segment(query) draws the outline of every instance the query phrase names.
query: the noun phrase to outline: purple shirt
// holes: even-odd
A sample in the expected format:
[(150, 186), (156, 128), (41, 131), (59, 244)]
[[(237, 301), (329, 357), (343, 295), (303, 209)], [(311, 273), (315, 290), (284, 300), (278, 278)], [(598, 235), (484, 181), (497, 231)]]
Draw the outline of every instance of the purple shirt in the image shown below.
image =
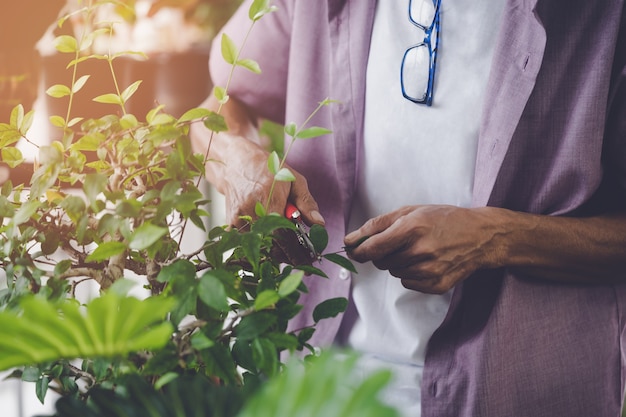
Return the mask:
[[(626, 27), (619, 27), (626, 18), (624, 0), (507, 0), (490, 72), (480, 134), (474, 186), (474, 206), (488, 205), (539, 214), (581, 216), (626, 207)], [(429, 342), (422, 386), (422, 416), (427, 417), (599, 417), (620, 415), (626, 372), (623, 348), (626, 317), (626, 286), (561, 285), (537, 280), (504, 269), (479, 272), (456, 287), (448, 316)], [(363, 0), (276, 0), (278, 11), (260, 19), (243, 51), (243, 56), (258, 61), (264, 73), (256, 75), (238, 69), (229, 91), (261, 116), (280, 122), (302, 123), (324, 97), (341, 101), (320, 112), (312, 124), (331, 128), (334, 134), (297, 143), (288, 162), (306, 177), (330, 230), (329, 252), (341, 248), (355, 183), (357, 158), (363, 134), (365, 74), (375, 2)], [(349, 295), (349, 280), (342, 279), (338, 267), (324, 265), (330, 280), (308, 277), (309, 294), (301, 300), (305, 307), (292, 324), (292, 329), (311, 324), (314, 305), (328, 298)], [(337, 334), (341, 318), (321, 321), (312, 341), (315, 345), (330, 345)], [(248, 27), (247, 2), (224, 30), (240, 44)], [(220, 57), (217, 43), (211, 61), (213, 81), (224, 86), (228, 69)]]

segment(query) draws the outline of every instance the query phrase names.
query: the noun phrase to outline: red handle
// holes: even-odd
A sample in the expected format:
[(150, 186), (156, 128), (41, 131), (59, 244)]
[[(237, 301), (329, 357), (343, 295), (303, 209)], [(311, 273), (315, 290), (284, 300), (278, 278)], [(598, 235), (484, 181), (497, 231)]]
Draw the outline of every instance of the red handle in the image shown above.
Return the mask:
[(291, 203), (288, 202), (286, 207), (285, 210), (285, 216), (290, 219), (299, 219), (301, 215), (301, 214), (297, 207)]

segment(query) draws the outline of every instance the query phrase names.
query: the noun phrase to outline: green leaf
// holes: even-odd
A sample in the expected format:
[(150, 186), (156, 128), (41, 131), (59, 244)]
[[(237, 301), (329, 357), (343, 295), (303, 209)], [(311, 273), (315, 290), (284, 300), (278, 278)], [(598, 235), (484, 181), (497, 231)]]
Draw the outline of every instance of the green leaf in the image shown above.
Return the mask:
[(257, 338), (274, 325), (277, 320), (276, 316), (267, 312), (260, 312), (244, 317), (236, 327), (235, 330), (237, 338), (241, 340), (251, 340)]
[(265, 208), (261, 202), (257, 201), (255, 205), (255, 213), (258, 217), (262, 217), (267, 215), (266, 209)]
[(36, 381), (36, 395), (38, 399), (42, 404), (44, 403), (46, 394), (48, 389), (49, 379), (48, 377), (44, 375)]
[(295, 123), (289, 123), (284, 126), (284, 133), (291, 137), (295, 137), (296, 135), (297, 129), (297, 125), (296, 127)]
[(250, 20), (255, 21), (259, 20), (261, 18), (265, 15), (276, 10), (275, 6), (269, 6), (270, 0), (254, 0), (249, 9), (248, 13)]
[(93, 101), (96, 102), (106, 104), (111, 104), (122, 105), (123, 101), (122, 97), (116, 94), (108, 93), (110, 94), (105, 94), (97, 96), (98, 97), (93, 98)]
[(221, 39), (221, 51), (223, 59), (225, 60), (227, 64), (233, 65), (236, 63), (238, 54), (238, 48), (230, 37), (225, 33), (223, 33)]
[(313, 224), (309, 231), (309, 237), (315, 249), (315, 252), (319, 254), (323, 252), (326, 248), (328, 244), (328, 234), (326, 229), (322, 226), (317, 224)]
[(191, 345), (194, 349), (198, 350), (202, 350), (210, 348), (215, 345), (215, 341), (214, 341), (201, 332), (197, 332), (192, 336), (191, 341)]
[(224, 104), (228, 101), (229, 97), (226, 93), (226, 89), (223, 87), (219, 86), (215, 86), (213, 90), (213, 94), (218, 101), (219, 103)]
[(22, 123), (24, 116), (24, 109), (23, 105), (19, 104), (12, 109), (10, 117), (10, 124), (13, 128), (18, 129), (19, 129), (19, 127)]
[(313, 312), (313, 318), (316, 323), (323, 319), (330, 318), (334, 317), (343, 312), (344, 312), (347, 307), (348, 303), (348, 299), (341, 297), (326, 300), (316, 306)]
[(83, 190), (87, 198), (92, 205), (95, 203), (99, 194), (105, 191), (108, 182), (108, 178), (105, 174), (96, 173), (94, 174), (87, 174), (83, 186)]
[(273, 290), (266, 290), (259, 293), (256, 298), (254, 304), (254, 308), (259, 311), (273, 306), (282, 298), (279, 293)]
[(257, 233), (263, 235), (269, 235), (276, 230), (283, 228), (292, 230), (296, 230), (296, 227), (293, 222), (283, 216), (275, 215), (266, 215), (268, 216), (261, 217), (252, 224), (251, 229), (252, 233)]
[(68, 96), (72, 93), (69, 87), (64, 85), (58, 84), (50, 87), (46, 90), (46, 94), (51, 97), (56, 98), (60, 98)]
[(100, 244), (92, 253), (87, 256), (86, 261), (90, 262), (92, 261), (96, 262), (103, 261), (109, 259), (113, 256), (123, 253), (127, 247), (123, 242), (112, 241), (110, 242), (105, 242)]
[(161, 297), (154, 297), (142, 301), (132, 297), (121, 297), (114, 293), (106, 293), (86, 304), (85, 309), (73, 300), (65, 300), (59, 304), (34, 296), (25, 297), (20, 303), (21, 311), (7, 310), (0, 312), (0, 370), (37, 363), (49, 362), (64, 359), (126, 356), (130, 352), (142, 350), (159, 349), (167, 343), (173, 331), (172, 325), (165, 320), (165, 315), (173, 305), (174, 300)]
[(178, 120), (179, 123), (182, 123), (195, 120), (201, 119), (210, 115), (211, 111), (205, 108), (194, 108), (185, 112)]
[(332, 133), (332, 131), (328, 129), (320, 127), (311, 127), (302, 130), (296, 134), (296, 138), (303, 139), (307, 139), (321, 136)]
[(78, 44), (77, 39), (73, 37), (68, 35), (62, 35), (57, 37), (54, 41), (54, 45), (56, 50), (62, 53), (74, 53), (78, 51)]
[(2, 161), (7, 164), (10, 168), (14, 168), (22, 163), (24, 160), (22, 153), (18, 148), (12, 147), (5, 147), (1, 149), (1, 153)]
[(62, 128), (65, 127), (65, 119), (60, 116), (54, 115), (53, 115), (49, 117), (49, 120), (52, 125), (56, 127)]
[(281, 298), (286, 297), (292, 293), (297, 290), (301, 283), (304, 276), (304, 271), (297, 271), (292, 273), (283, 280), (279, 285), (278, 293)]
[(142, 81), (138, 80), (130, 85), (121, 93), (121, 97), (124, 103), (128, 101), (136, 92), (140, 85)]
[(276, 175), (279, 172), (281, 163), (280, 159), (278, 155), (274, 150), (273, 152), (271, 152), (268, 158), (268, 164), (267, 162), (268, 168), (269, 170), (272, 175)]
[(255, 61), (251, 59), (243, 59), (238, 61), (237, 61), (236, 65), (245, 68), (254, 73), (259, 74), (261, 73), (261, 69), (258, 63)]
[(196, 268), (194, 264), (186, 260), (180, 259), (169, 265), (164, 266), (160, 271), (157, 277), (157, 281), (163, 283), (172, 281), (178, 277), (189, 277), (195, 280), (196, 272)]
[(169, 232), (168, 228), (154, 225), (148, 222), (146, 222), (139, 226), (132, 234), (129, 240), (129, 248), (136, 250), (142, 250), (146, 249), (155, 243)]
[(198, 296), (206, 305), (219, 311), (227, 312), (230, 309), (224, 285), (218, 278), (210, 272), (204, 274), (200, 280), (198, 291)]
[(210, 130), (217, 133), (220, 132), (227, 131), (228, 127), (225, 120), (223, 116), (219, 114), (214, 112), (210, 112), (210, 113), (203, 122), (205, 126)]
[(82, 76), (77, 80), (76, 81), (72, 88), (72, 92), (75, 93), (81, 90), (86, 83), (87, 81), (90, 77), (90, 75), (86, 75)]
[(281, 168), (274, 176), (275, 180), (277, 181), (290, 182), (294, 182), (296, 179), (293, 173), (287, 168)]
[(330, 253), (328, 254), (324, 254), (323, 257), (324, 258), (354, 273), (357, 273), (356, 269), (350, 260), (341, 255), (340, 255), (336, 253)]

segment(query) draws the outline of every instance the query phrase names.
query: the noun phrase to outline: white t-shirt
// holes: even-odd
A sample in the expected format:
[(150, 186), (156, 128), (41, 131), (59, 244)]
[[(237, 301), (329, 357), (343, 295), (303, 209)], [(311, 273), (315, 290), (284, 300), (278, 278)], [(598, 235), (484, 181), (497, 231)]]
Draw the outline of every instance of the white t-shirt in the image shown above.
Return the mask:
[[(484, 94), (504, 1), (442, 0), (440, 14), (441, 22), (433, 105), (429, 107), (411, 102), (403, 97), (400, 85), (400, 66), (405, 50), (423, 39), (424, 32), (409, 22), (408, 15), (408, 0), (379, 0), (377, 4), (367, 71), (364, 142), (359, 160), (358, 184), (350, 221), (350, 229), (354, 230), (370, 218), (395, 210), (405, 205), (426, 204), (447, 204), (466, 207), (470, 206), (479, 127)], [(362, 363), (363, 372), (381, 367), (391, 367), (396, 377), (386, 393), (386, 401), (399, 408), (406, 416), (417, 417), (421, 414), (420, 399), (420, 385), (427, 342), (447, 313), (451, 294), (431, 295), (405, 289), (397, 279), (367, 263), (356, 267), (359, 273), (353, 279), (353, 298), (358, 314), (358, 319), (349, 334), (348, 345), (365, 354)]]

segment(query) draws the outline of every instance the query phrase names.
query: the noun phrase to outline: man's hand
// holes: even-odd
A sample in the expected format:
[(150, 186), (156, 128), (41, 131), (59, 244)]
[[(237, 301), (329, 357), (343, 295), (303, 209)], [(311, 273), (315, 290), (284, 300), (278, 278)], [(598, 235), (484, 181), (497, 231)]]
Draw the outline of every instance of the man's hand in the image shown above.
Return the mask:
[(356, 231), (346, 236), (345, 241), (349, 256), (359, 262), (372, 261), (377, 268), (389, 271), (391, 275), (400, 278), (404, 287), (426, 293), (443, 293), (449, 290), (457, 283), (466, 278), (478, 269), (498, 266), (498, 246), (495, 241), (499, 231), (496, 223), (488, 213), (490, 209), (469, 209), (450, 206), (432, 206), (427, 205), (404, 207), (396, 211), (371, 219)]

